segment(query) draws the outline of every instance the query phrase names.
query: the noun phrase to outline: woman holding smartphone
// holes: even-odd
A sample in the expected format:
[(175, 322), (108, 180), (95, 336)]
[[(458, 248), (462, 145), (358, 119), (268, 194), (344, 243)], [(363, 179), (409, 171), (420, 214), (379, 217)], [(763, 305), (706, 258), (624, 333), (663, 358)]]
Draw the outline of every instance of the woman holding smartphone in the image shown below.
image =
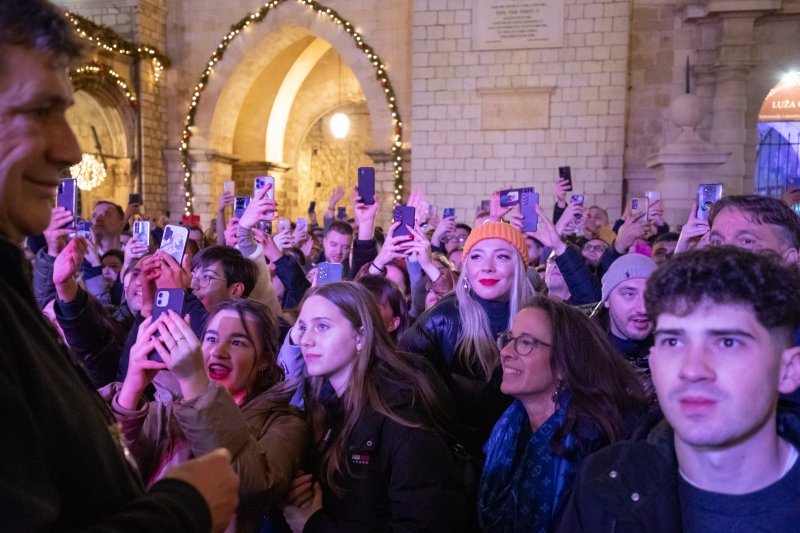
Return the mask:
[(336, 282), (312, 288), (306, 295), (295, 327), (306, 366), (306, 407), (310, 415), (315, 445), (313, 473), (296, 478), (283, 512), (293, 531), (381, 531), (396, 530), (461, 531), (464, 509), (456, 467), (443, 431), (448, 419), (440, 394), (442, 389), (424, 360), (403, 358), (396, 353), (381, 320), (375, 300), (365, 287), (352, 282)]
[(459, 425), (458, 441), (474, 456), (478, 457), (495, 423), (511, 401), (500, 392), (501, 371), (496, 340), (498, 335), (509, 328), (511, 319), (521, 307), (534, 297), (534, 292), (526, 276), (528, 252), (524, 235), (511, 225), (501, 222), (493, 222), (479, 225), (472, 231), (464, 244), (464, 264), (456, 286), (455, 294), (444, 298), (422, 314), (415, 324), (400, 338), (399, 345), (402, 350), (419, 354), (431, 361), (449, 388), (456, 406), (456, 420)]
[[(285, 497), (295, 473), (304, 466), (309, 446), (308, 430), (300, 412), (288, 404), (298, 384), (283, 381), (283, 372), (276, 363), (278, 328), (274, 316), (264, 305), (243, 299), (223, 301), (210, 316), (200, 340), (194, 335), (190, 326), (172, 310), (153, 321), (149, 318), (141, 325), (136, 343), (132, 348), (128, 371), (124, 382), (110, 385), (105, 395), (118, 419), (145, 481), (150, 484), (160, 479), (169, 467), (221, 447), (227, 448), (233, 457), (233, 466), (240, 476), (239, 507), (235, 521), (227, 530), (254, 531), (276, 502)], [(168, 370), (180, 386), (183, 399), (169, 403), (145, 402), (142, 394), (157, 372)], [(154, 350), (164, 362), (150, 357)]]

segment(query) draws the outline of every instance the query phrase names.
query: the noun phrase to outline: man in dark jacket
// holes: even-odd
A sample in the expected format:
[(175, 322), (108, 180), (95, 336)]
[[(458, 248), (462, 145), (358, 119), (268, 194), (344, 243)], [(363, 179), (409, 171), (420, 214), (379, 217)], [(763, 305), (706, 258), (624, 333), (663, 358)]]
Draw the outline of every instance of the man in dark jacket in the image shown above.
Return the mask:
[(29, 269), (19, 244), (26, 236), (39, 234), (47, 227), (61, 171), (80, 160), (81, 152), (64, 113), (72, 101), (72, 91), (65, 66), (79, 54), (70, 26), (47, 0), (3, 0), (0, 4), (0, 318), (0, 416), (5, 424), (0, 435), (0, 449), (5, 459), (0, 470), (0, 531), (100, 530), (113, 531), (205, 531), (226, 526), (236, 505), (237, 478), (230, 468), (230, 453), (221, 450), (176, 468), (146, 493), (126, 460), (115, 421), (81, 369), (76, 366), (39, 311), (32, 290)]
[(800, 320), (800, 272), (771, 255), (759, 255), (732, 247), (714, 247), (681, 254), (653, 275), (647, 284), (646, 299), (647, 311), (656, 324), (655, 341), (650, 360), (653, 379), (666, 420), (642, 429), (633, 440), (614, 445), (590, 457), (579, 472), (572, 495), (560, 525), (560, 531), (672, 532), (683, 531), (796, 531), (800, 518), (800, 464), (797, 460), (800, 443), (800, 417), (796, 412), (779, 410), (779, 393), (793, 392), (800, 384), (800, 348), (792, 346), (792, 329)]

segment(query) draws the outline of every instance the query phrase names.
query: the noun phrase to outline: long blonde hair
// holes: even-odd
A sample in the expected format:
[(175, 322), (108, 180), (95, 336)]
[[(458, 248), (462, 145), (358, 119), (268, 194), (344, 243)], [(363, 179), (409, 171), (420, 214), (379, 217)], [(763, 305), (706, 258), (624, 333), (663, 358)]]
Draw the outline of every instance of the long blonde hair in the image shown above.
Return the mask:
[[(489, 317), (483, 308), (473, 297), (467, 276), (469, 256), (465, 256), (463, 266), (456, 287), (456, 291), (461, 326), (456, 346), (457, 353), (468, 368), (472, 368), (473, 363), (477, 362), (480, 366), (484, 373), (484, 378), (489, 381), (493, 372), (499, 363), (499, 352), (496, 341), (491, 330)], [(528, 304), (534, 298), (535, 293), (527, 276), (526, 269), (518, 251), (514, 250), (512, 255), (514, 263), (513, 282), (509, 298), (509, 320), (507, 328), (511, 328), (511, 323), (518, 310)]]

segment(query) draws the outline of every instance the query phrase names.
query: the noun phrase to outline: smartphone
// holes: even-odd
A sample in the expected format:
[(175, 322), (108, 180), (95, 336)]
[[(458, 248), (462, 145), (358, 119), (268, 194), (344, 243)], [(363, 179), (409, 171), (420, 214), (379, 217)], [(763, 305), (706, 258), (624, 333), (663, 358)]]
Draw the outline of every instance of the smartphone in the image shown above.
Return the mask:
[(140, 205), (142, 204), (141, 195), (139, 194), (131, 193), (133, 194), (129, 194), (129, 200), (128, 204), (131, 205)]
[(523, 231), (537, 231), (538, 227), (538, 214), (536, 211), (536, 207), (539, 202), (539, 194), (535, 192), (532, 190), (526, 190), (520, 193), (520, 212), (523, 217)]
[(645, 196), (641, 198), (631, 198), (631, 216), (634, 216), (644, 212), (645, 215), (645, 220), (647, 220), (648, 210), (648, 200)]
[(233, 181), (227, 181), (223, 182), (223, 192), (227, 192), (233, 195), (235, 190), (235, 182)]
[[(570, 202), (572, 204), (577, 204), (581, 206), (583, 206), (584, 205), (585, 197), (584, 195), (571, 195)], [(576, 220), (580, 220), (582, 218), (582, 214), (578, 213), (574, 216)]]
[(189, 229), (183, 226), (171, 225), (166, 225), (160, 247), (162, 251), (174, 258), (179, 265), (181, 264), (188, 238)]
[(72, 221), (64, 227), (70, 229), (75, 229), (78, 215), (77, 198), (77, 180), (73, 178), (63, 179), (58, 186), (57, 191), (57, 207), (63, 207), (73, 214), (73, 221)]
[(644, 195), (648, 200), (648, 205), (651, 205), (661, 200), (661, 193), (658, 191), (654, 191), (650, 190), (652, 191), (646, 191)]
[(308, 212), (310, 213), (315, 211), (316, 203), (316, 201), (312, 200), (309, 204)]
[(372, 167), (360, 167), (358, 170), (358, 193), (361, 198), (363, 203), (367, 205), (371, 205), (375, 203), (375, 169)]
[(323, 262), (318, 265), (317, 276), (317, 281), (316, 285), (318, 286), (333, 282), (340, 281), (342, 280), (343, 270), (343, 265), (339, 263), (329, 263)]
[(266, 199), (274, 199), (274, 192), (275, 188), (274, 177), (270, 176), (257, 176), (254, 180), (254, 197), (261, 189), (265, 188), (268, 184), (272, 186), (265, 196)]
[(272, 234), (272, 225), (271, 221), (265, 220), (261, 220), (257, 223), (256, 227), (261, 230), (267, 233)]
[(455, 212), (455, 208), (445, 208), (443, 211), (443, 218), (455, 218), (456, 214)]
[(336, 218), (339, 220), (346, 220), (347, 216), (346, 207), (338, 207), (337, 209), (337, 213)]
[(76, 224), (76, 235), (87, 239), (92, 239), (91, 231), (93, 224), (91, 221), (79, 220)]
[(491, 201), (489, 200), (482, 200), (480, 206), (480, 210), (483, 211), (490, 211)]
[(406, 228), (406, 224), (409, 227), (415, 227), (415, 208), (410, 206), (398, 205), (394, 209), (394, 215), (393, 219), (395, 222), (400, 221), (400, 225), (393, 234), (393, 236), (404, 235), (411, 235), (410, 231)]
[(500, 207), (511, 207), (519, 205), (520, 201), (520, 196), (522, 192), (532, 192), (535, 190), (531, 187), (524, 188), (520, 188), (514, 189), (504, 190), (500, 192)]
[(277, 226), (279, 234), (281, 232), (292, 230), (291, 229), (291, 222), (289, 219), (283, 218), (279, 220), (278, 221)]
[(234, 217), (241, 218), (249, 204), (252, 197), (246, 196), (236, 196), (234, 203)]
[[(152, 314), (152, 320), (154, 321), (171, 309), (183, 319), (184, 313), (185, 290), (181, 289), (160, 289), (156, 291)], [(155, 350), (148, 355), (148, 359), (161, 362), (162, 360)], [(159, 336), (158, 331), (154, 336)]]
[(150, 221), (135, 221), (133, 225), (133, 234), (132, 236), (148, 246), (150, 245)]
[(800, 177), (796, 176), (786, 178), (786, 191), (792, 191), (800, 189)]
[(571, 166), (564, 166), (562, 167), (558, 167), (558, 174), (560, 179), (567, 180), (569, 184), (567, 190), (568, 191), (573, 191), (573, 186), (571, 172)]
[(697, 195), (697, 220), (708, 220), (709, 213), (711, 206), (723, 196), (723, 184), (702, 184), (698, 186)]
[(305, 218), (298, 218), (296, 221), (296, 229), (308, 230), (308, 226), (307, 219)]

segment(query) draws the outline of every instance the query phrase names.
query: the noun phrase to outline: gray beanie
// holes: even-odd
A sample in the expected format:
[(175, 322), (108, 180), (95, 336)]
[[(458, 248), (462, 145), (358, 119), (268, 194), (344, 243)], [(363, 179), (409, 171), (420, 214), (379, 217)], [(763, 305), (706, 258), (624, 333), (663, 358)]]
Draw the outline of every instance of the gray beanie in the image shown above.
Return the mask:
[(605, 302), (613, 289), (621, 283), (627, 280), (641, 278), (647, 279), (656, 270), (657, 266), (652, 259), (646, 256), (635, 253), (629, 253), (615, 260), (602, 278), (602, 301)]

